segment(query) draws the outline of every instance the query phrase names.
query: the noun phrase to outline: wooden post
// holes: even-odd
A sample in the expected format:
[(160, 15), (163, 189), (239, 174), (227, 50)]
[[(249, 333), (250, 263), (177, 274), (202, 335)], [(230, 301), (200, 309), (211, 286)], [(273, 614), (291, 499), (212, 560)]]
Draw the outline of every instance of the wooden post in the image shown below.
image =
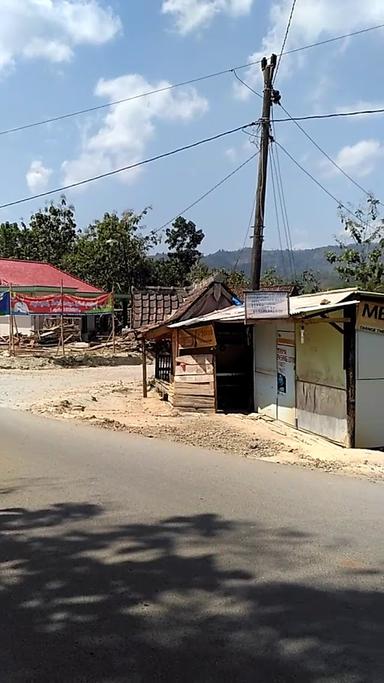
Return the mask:
[(147, 360), (146, 349), (145, 338), (143, 335), (142, 340), (142, 371), (143, 393), (143, 398), (147, 398)]
[(61, 282), (61, 305), (60, 326), (60, 340), (62, 352), (63, 357), (65, 354), (64, 333), (64, 302), (63, 283), (63, 279)]
[(269, 146), (270, 142), (270, 114), (272, 105), (273, 91), (273, 78), (276, 65), (276, 55), (272, 54), (269, 65), (264, 57), (261, 61), (261, 67), (263, 72), (264, 82), (263, 107), (262, 109), (259, 165), (256, 195), (255, 222), (254, 226), (252, 252), (251, 271), (251, 287), (254, 291), (260, 289), (262, 249), (264, 234), (266, 190)]
[(349, 309), (346, 308), (344, 312), (346, 319), (349, 314), (352, 321), (344, 323), (344, 364), (346, 375), (347, 416), (347, 447), (351, 448), (355, 448), (355, 434), (356, 412), (355, 408), (356, 400), (356, 310), (354, 306), (352, 313), (349, 306)]
[(114, 288), (113, 286), (112, 293), (112, 350), (113, 356), (115, 355), (116, 351), (116, 344), (115, 323), (115, 299)]
[(10, 284), (9, 291), (9, 298), (10, 296), (9, 304), (9, 356), (13, 356), (14, 354), (14, 322), (12, 306), (12, 287)]

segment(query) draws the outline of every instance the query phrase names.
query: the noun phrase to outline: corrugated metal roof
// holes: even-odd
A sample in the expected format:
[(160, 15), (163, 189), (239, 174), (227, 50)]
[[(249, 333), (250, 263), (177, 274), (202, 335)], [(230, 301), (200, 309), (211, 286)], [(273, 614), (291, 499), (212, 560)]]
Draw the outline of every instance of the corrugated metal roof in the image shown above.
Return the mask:
[(292, 315), (326, 309), (327, 308), (337, 307), (348, 299), (353, 294), (357, 294), (358, 290), (355, 288), (349, 288), (347, 289), (332, 290), (320, 292), (313, 294), (295, 296), (289, 298), (289, 306), (290, 314)]
[(79, 292), (88, 293), (94, 293), (102, 291), (48, 263), (36, 261), (4, 259), (0, 259), (0, 284), (5, 285), (11, 285), (23, 287), (33, 287), (60, 288), (62, 284), (65, 289), (72, 289)]
[(245, 309), (244, 305), (235, 305), (221, 310), (217, 310), (205, 315), (194, 318), (169, 325), (172, 328), (184, 327), (199, 324), (218, 322), (244, 322), (245, 316)]
[[(313, 294), (295, 296), (289, 298), (289, 307), (291, 316), (295, 316), (334, 310), (349, 305), (355, 305), (359, 303), (359, 297), (378, 297), (384, 298), (384, 293), (369, 292), (365, 292), (356, 288), (346, 288), (342, 289), (324, 291)], [(245, 308), (243, 304), (242, 306), (232, 306), (226, 309), (215, 311), (209, 314), (171, 325), (169, 326), (174, 328), (214, 322), (244, 322), (245, 318)]]
[(359, 303), (359, 300), (348, 300), (340, 302), (336, 304), (327, 304), (315, 306), (295, 311), (295, 312), (291, 311), (290, 314), (292, 316), (315, 313), (319, 313), (320, 314), (324, 311), (336, 310), (343, 307), (351, 305), (355, 305)]

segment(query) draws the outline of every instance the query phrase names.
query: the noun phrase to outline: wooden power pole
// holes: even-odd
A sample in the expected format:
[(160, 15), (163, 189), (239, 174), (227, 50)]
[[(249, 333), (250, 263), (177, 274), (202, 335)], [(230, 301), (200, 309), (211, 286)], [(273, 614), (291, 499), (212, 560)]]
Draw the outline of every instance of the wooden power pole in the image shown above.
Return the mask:
[(258, 178), (256, 192), (256, 201), (255, 218), (252, 251), (251, 276), (251, 287), (254, 291), (260, 289), (262, 246), (263, 240), (264, 224), (266, 189), (269, 145), (270, 141), (270, 114), (273, 100), (275, 96), (279, 99), (279, 94), (273, 90), (273, 77), (276, 65), (277, 57), (272, 53), (269, 65), (265, 57), (261, 62), (261, 67), (263, 72), (264, 80), (263, 106), (262, 111), (260, 148)]

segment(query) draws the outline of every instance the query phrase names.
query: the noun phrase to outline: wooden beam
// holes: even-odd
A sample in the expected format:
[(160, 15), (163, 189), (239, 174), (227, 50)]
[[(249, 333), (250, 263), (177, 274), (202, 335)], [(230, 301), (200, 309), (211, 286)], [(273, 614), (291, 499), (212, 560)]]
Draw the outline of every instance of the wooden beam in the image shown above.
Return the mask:
[(338, 323), (351, 323), (351, 318), (342, 317), (338, 318), (329, 318), (321, 317), (316, 319), (314, 318), (309, 318), (303, 317), (305, 318), (296, 318), (296, 321), (300, 324), (308, 324), (331, 323), (329, 324)]
[(344, 337), (344, 365), (346, 373), (347, 416), (347, 445), (350, 449), (355, 447), (356, 402), (356, 313), (354, 309), (353, 315), (353, 319), (346, 325)]
[(142, 372), (143, 394), (143, 398), (147, 398), (147, 364), (146, 345), (145, 338), (143, 338), (142, 341)]

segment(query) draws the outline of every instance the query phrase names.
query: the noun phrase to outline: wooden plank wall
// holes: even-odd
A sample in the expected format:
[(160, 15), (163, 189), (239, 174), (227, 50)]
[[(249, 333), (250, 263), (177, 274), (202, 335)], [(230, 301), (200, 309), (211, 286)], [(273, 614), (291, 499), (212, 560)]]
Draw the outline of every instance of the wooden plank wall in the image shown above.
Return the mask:
[(214, 361), (214, 357), (213, 353), (193, 353), (186, 355), (176, 357), (174, 382), (174, 391), (172, 399), (173, 406), (182, 410), (205, 412), (215, 412), (216, 407)]

